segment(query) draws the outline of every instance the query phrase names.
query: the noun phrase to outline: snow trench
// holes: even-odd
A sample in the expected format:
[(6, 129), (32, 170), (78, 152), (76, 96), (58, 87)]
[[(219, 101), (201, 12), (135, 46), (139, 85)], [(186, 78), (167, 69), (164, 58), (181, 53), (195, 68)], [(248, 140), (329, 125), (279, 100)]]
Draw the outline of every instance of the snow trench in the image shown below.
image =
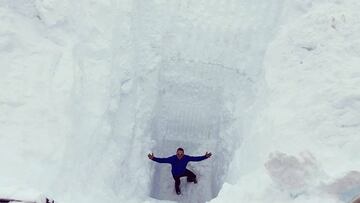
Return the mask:
[[(229, 3), (228, 7), (237, 12), (230, 13), (216, 4), (204, 4), (194, 5), (190, 2), (183, 4), (162, 4), (136, 1), (123, 9), (114, 19), (123, 19), (122, 23), (115, 23), (108, 46), (98, 46), (103, 43), (101, 37), (92, 36), (81, 40), (74, 48), (74, 67), (69, 69), (69, 76), (74, 71), (73, 82), (69, 82), (70, 124), (68, 135), (64, 140), (65, 152), (61, 164), (60, 175), (65, 179), (59, 179), (54, 190), (66, 202), (106, 201), (139, 202), (150, 197), (160, 200), (170, 200), (180, 202), (205, 202), (217, 196), (223, 184), (233, 177), (229, 169), (235, 150), (239, 148), (246, 133), (247, 124), (253, 120), (245, 113), (255, 101), (255, 82), (261, 71), (262, 59), (268, 38), (268, 28), (277, 23), (276, 18), (280, 5), (272, 2), (259, 7), (259, 2)], [(181, 185), (183, 196), (177, 196), (174, 191), (174, 181), (171, 175), (170, 165), (154, 163), (147, 160), (146, 153), (151, 149), (159, 157), (167, 157), (173, 155), (178, 147), (183, 147), (186, 154), (199, 156), (210, 150), (214, 154), (210, 159), (199, 162), (189, 163), (188, 168), (196, 174), (199, 181), (197, 185), (189, 184), (183, 179)], [(93, 18), (105, 21), (94, 21), (94, 25), (101, 25), (107, 20), (102, 18)], [(220, 18), (210, 19), (206, 16), (213, 16), (215, 11)], [(85, 24), (86, 20), (80, 19), (79, 24)], [(163, 16), (172, 16), (168, 22)], [(149, 163), (150, 173), (144, 163)], [(241, 173), (235, 168), (236, 173)]]
[(225, 130), (229, 123), (228, 121), (231, 116), (224, 106), (225, 87), (224, 78), (226, 78), (234, 83), (237, 77), (241, 80), (240, 73), (232, 69), (215, 64), (208, 64), (199, 62), (178, 60), (170, 60), (162, 63), (159, 78), (159, 86), (158, 97), (153, 114), (153, 118), (150, 125), (152, 138), (155, 142), (153, 151), (157, 157), (167, 157), (173, 155), (178, 147), (183, 147), (187, 155), (202, 155), (207, 151), (211, 151), (214, 155), (209, 159), (199, 162), (190, 162), (187, 168), (191, 170), (196, 174), (199, 181), (197, 185), (186, 182), (186, 178), (181, 178), (181, 188), (183, 195), (177, 196), (174, 191), (174, 181), (171, 174), (171, 166), (168, 164), (154, 164), (153, 176), (151, 186), (152, 190), (150, 196), (157, 199), (166, 200), (171, 200), (181, 202), (203, 202), (208, 201), (217, 196), (226, 176), (228, 166), (231, 159), (231, 152), (235, 146), (235, 142), (227, 143), (221, 138), (227, 134)]

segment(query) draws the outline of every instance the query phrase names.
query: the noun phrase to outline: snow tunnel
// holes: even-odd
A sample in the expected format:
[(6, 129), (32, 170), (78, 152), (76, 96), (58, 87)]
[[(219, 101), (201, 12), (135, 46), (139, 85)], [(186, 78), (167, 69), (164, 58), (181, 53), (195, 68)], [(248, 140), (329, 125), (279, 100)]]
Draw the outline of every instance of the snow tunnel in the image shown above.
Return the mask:
[(181, 178), (181, 188), (183, 195), (177, 196), (174, 191), (174, 181), (171, 174), (171, 164), (154, 164), (153, 169), (151, 197), (162, 200), (171, 200), (181, 202), (189, 202), (188, 200), (191, 196), (191, 202), (203, 202), (208, 201), (217, 196), (221, 188), (227, 173), (228, 166), (232, 157), (232, 152), (239, 143), (234, 141), (226, 142), (233, 139), (225, 136), (240, 136), (238, 135), (229, 135), (227, 130), (231, 124), (231, 113), (225, 106), (225, 97), (229, 97), (228, 93), (224, 90), (230, 90), (229, 85), (239, 85), (246, 80), (241, 74), (234, 69), (229, 68), (216, 64), (211, 64), (191, 61), (177, 60), (171, 60), (162, 63), (159, 74), (159, 88), (157, 100), (153, 113), (153, 117), (150, 125), (152, 138), (155, 142), (153, 150), (156, 157), (167, 157), (173, 155), (178, 147), (183, 147), (185, 150), (185, 154), (197, 156), (202, 155), (207, 151), (211, 151), (213, 155), (210, 159), (199, 162), (190, 162), (187, 167), (197, 175), (199, 181), (197, 185), (186, 183), (186, 178)]

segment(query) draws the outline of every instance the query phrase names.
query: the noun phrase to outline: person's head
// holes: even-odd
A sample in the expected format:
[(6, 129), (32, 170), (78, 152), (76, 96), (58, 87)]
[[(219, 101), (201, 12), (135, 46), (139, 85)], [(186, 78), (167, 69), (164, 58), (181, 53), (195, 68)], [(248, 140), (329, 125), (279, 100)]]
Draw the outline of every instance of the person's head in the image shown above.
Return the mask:
[(182, 148), (178, 148), (176, 154), (179, 160), (180, 159), (184, 156), (184, 149)]

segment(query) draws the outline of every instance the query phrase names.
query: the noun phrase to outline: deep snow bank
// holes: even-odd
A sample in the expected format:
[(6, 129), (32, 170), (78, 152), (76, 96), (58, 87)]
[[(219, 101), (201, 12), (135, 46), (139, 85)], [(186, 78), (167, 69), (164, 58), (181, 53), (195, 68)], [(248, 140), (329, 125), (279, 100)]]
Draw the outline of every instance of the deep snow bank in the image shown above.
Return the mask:
[[(307, 11), (297, 19), (290, 20), (282, 26), (274, 41), (269, 45), (264, 62), (264, 75), (265, 81), (263, 94), (261, 98), (265, 98), (267, 102), (255, 125), (257, 129), (251, 138), (245, 140), (242, 149), (238, 151), (235, 159), (253, 160), (251, 167), (238, 164), (239, 171), (246, 171), (235, 186), (226, 184), (215, 202), (230, 201), (233, 197), (243, 202), (348, 202), (360, 193), (358, 177), (359, 160), (356, 150), (356, 146), (359, 141), (357, 134), (359, 127), (359, 68), (359, 19), (356, 11), (359, 7), (359, 3), (355, 1), (326, 1), (322, 2), (309, 2)], [(236, 190), (238, 195), (230, 197)], [(248, 182), (252, 183), (246, 186)]]
[[(220, 1), (80, 1), (38, 1), (2, 0), (1, 5), (0, 49), (1, 65), (1, 132), (0, 136), (2, 165), (0, 171), (3, 178), (0, 191), (10, 195), (18, 195), (28, 187), (64, 202), (99, 202), (103, 201), (140, 202), (159, 202), (159, 199), (203, 202), (215, 197), (212, 202), (333, 202), (350, 200), (358, 191), (358, 175), (359, 157), (356, 152), (358, 125), (358, 79), (359, 23), (356, 13), (360, 5), (355, 1)], [(201, 154), (207, 151), (214, 151), (214, 158), (190, 167), (199, 174), (199, 186), (182, 184), (188, 196), (178, 199), (171, 194), (172, 182), (169, 169), (164, 166), (155, 165), (147, 159), (146, 154), (151, 151), (161, 156), (170, 155), (181, 144), (189, 154)]]
[[(67, 108), (69, 92), (69, 85), (71, 78), (67, 71), (57, 67), (65, 67), (69, 65), (68, 61), (69, 57), (67, 44), (53, 36), (58, 30), (51, 31), (41, 23), (35, 8), (34, 2), (8, 1), (0, 1), (0, 14), (1, 21), (0, 32), (0, 58), (1, 63), (0, 84), (1, 88), (0, 99), (0, 127), (1, 131), (0, 136), (1, 153), (0, 154), (2, 179), (1, 184), (1, 194), (14, 195), (24, 193), (28, 194), (33, 192), (36, 196), (42, 192), (49, 192), (49, 188), (56, 178), (65, 145), (64, 141), (72, 122), (67, 118)], [(64, 38), (68, 37), (65, 33), (61, 32)]]

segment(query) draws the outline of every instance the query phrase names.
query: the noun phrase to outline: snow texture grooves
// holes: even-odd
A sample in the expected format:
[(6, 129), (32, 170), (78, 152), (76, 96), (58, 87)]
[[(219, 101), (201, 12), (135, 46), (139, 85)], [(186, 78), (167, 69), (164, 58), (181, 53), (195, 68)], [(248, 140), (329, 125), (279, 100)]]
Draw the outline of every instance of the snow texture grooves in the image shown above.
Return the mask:
[(231, 78), (237, 75), (234, 70), (224, 68), (218, 65), (201, 63), (192, 61), (174, 60), (170, 60), (162, 63), (159, 79), (160, 86), (158, 100), (154, 111), (154, 115), (151, 127), (152, 139), (156, 141), (154, 148), (155, 155), (159, 157), (166, 157), (172, 155), (179, 146), (185, 148), (185, 154), (194, 155), (202, 155), (207, 151), (212, 151), (215, 155), (210, 159), (200, 162), (189, 163), (188, 168), (197, 175), (199, 182), (196, 186), (191, 183), (186, 183), (186, 179), (182, 178), (181, 188), (183, 193), (183, 196), (177, 196), (174, 191), (174, 181), (170, 171), (172, 167), (168, 164), (155, 164), (155, 168), (152, 183), (152, 187), (151, 196), (158, 199), (167, 200), (173, 200), (181, 202), (205, 202), (215, 197), (219, 191), (228, 166), (228, 159), (224, 159), (227, 151), (227, 145), (221, 141), (219, 141), (220, 131), (223, 128), (222, 121), (227, 119), (223, 109), (223, 91), (224, 85), (222, 81), (225, 78)]

